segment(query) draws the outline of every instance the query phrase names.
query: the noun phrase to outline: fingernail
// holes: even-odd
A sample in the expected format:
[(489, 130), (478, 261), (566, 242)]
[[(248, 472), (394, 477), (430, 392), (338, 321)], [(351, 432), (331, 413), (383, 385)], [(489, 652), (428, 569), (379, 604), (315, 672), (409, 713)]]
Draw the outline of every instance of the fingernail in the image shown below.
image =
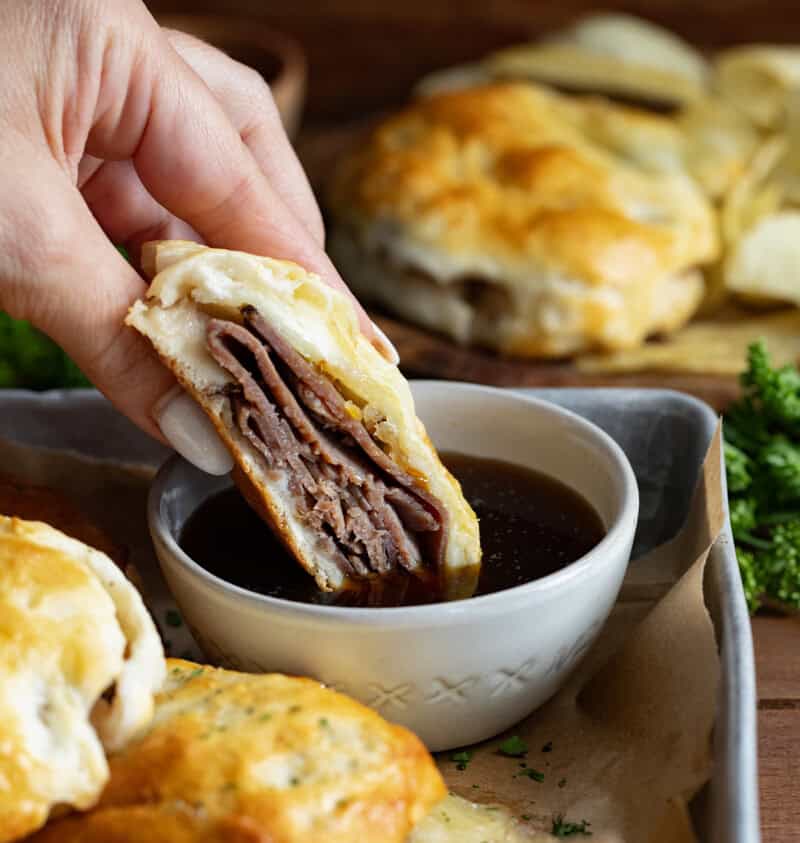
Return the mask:
[(372, 321), (372, 328), (375, 334), (375, 345), (385, 358), (393, 365), (398, 365), (400, 361), (399, 353), (388, 337), (376, 323)]
[(177, 385), (158, 401), (152, 411), (153, 417), (167, 440), (178, 453), (198, 468), (212, 475), (224, 475), (231, 471), (234, 463), (232, 458), (213, 425), (198, 404)]

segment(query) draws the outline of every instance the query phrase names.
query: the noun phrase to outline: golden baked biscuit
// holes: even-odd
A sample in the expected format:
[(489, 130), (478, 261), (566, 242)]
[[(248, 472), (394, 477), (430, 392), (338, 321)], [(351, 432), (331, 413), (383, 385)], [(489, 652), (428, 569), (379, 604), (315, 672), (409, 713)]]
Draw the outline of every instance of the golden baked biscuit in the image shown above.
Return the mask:
[(154, 691), (164, 677), (163, 653), (156, 629), (137, 593), (110, 558), (42, 523), (0, 516), (0, 841), (16, 840), (44, 824), (53, 809), (92, 807), (109, 776), (104, 750), (117, 750), (150, 722)]
[(444, 467), (417, 416), (410, 388), (397, 367), (386, 361), (361, 332), (350, 298), (296, 264), (174, 240), (147, 245), (144, 266), (153, 280), (145, 300), (134, 304), (126, 321), (147, 337), (190, 394), (202, 405), (236, 459), (239, 487), (322, 589), (334, 590), (404, 568), (420, 575), (442, 576), (444, 593), (455, 596), (476, 579), (481, 557), (477, 520), (454, 477)]
[(370, 709), (311, 680), (277, 675), (251, 675), (204, 667), (180, 660), (167, 660), (168, 674), (149, 733), (110, 759), (111, 778), (96, 809), (55, 822), (34, 838), (37, 843), (210, 843), (223, 840), (244, 843), (401, 843), (420, 819), (447, 793), (431, 756), (418, 739), (402, 727), (391, 725)]
[[(715, 258), (718, 243), (711, 206), (688, 175), (679, 168), (661, 173), (626, 149), (617, 123), (603, 136), (603, 121), (620, 121), (616, 106), (566, 97), (530, 84), (495, 84), (422, 99), (380, 125), (357, 151), (344, 161), (333, 179), (329, 199), (334, 221), (328, 247), (342, 274), (357, 294), (409, 320), (443, 332), (462, 343), (474, 343), (521, 356), (561, 356), (589, 349), (635, 348), (650, 334), (675, 330), (694, 313), (704, 289), (698, 266)], [(627, 123), (651, 118), (626, 111)], [(653, 136), (652, 124), (647, 122), (646, 139)]]

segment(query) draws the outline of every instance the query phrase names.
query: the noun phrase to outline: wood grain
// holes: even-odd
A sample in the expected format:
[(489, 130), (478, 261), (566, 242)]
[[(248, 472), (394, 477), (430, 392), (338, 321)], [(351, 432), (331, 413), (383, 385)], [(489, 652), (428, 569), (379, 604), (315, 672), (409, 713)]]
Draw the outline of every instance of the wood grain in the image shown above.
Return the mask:
[(764, 843), (795, 843), (800, 837), (800, 778), (797, 774), (800, 755), (800, 622), (796, 618), (759, 616), (752, 623), (758, 683), (759, 766), (762, 836)]
[[(770, 701), (774, 704), (781, 700), (796, 700), (800, 709), (800, 620), (791, 618), (767, 616), (759, 616), (753, 620), (754, 647), (757, 665), (758, 692), (759, 700)], [(800, 838), (800, 827), (797, 834)]]
[(800, 709), (759, 712), (759, 725), (760, 785), (762, 840), (766, 843), (796, 843), (800, 834), (800, 778), (797, 774), (800, 749)]

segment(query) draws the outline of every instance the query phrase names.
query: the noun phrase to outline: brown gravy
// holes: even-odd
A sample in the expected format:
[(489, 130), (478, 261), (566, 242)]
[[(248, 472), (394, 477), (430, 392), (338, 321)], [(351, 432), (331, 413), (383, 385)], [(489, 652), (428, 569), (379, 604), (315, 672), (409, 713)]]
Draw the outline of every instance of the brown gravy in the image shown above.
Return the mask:
[[(580, 495), (557, 480), (527, 468), (500, 461), (444, 452), (440, 458), (460, 482), (464, 493), (479, 518), (483, 558), (476, 596), (496, 592), (535, 580), (562, 569), (585, 554), (601, 540), (606, 532), (598, 514)], [(209, 498), (188, 518), (180, 537), (180, 545), (190, 556), (214, 575), (250, 591), (289, 600), (316, 604), (388, 606), (425, 604), (442, 600), (434, 584), (403, 573), (385, 578), (364, 591), (322, 592), (308, 574), (288, 554), (270, 530), (250, 508), (234, 487)]]

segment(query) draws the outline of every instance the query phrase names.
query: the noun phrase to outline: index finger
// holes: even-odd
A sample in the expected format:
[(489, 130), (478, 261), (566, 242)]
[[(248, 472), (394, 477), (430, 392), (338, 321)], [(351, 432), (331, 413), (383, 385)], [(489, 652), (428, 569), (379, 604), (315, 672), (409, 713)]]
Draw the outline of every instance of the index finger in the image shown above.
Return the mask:
[(346, 292), (354, 303), (363, 332), (380, 348), (381, 340), (372, 323), (313, 237), (296, 219), (264, 175), (223, 110), (201, 79), (180, 59), (159, 29), (150, 36), (158, 41), (157, 46), (142, 40), (137, 48), (143, 54), (130, 57), (131, 76), (122, 105), (106, 109), (90, 134), (87, 152), (102, 158), (132, 158), (144, 186), (163, 207), (192, 226), (209, 245), (291, 260), (320, 275), (327, 283)]

